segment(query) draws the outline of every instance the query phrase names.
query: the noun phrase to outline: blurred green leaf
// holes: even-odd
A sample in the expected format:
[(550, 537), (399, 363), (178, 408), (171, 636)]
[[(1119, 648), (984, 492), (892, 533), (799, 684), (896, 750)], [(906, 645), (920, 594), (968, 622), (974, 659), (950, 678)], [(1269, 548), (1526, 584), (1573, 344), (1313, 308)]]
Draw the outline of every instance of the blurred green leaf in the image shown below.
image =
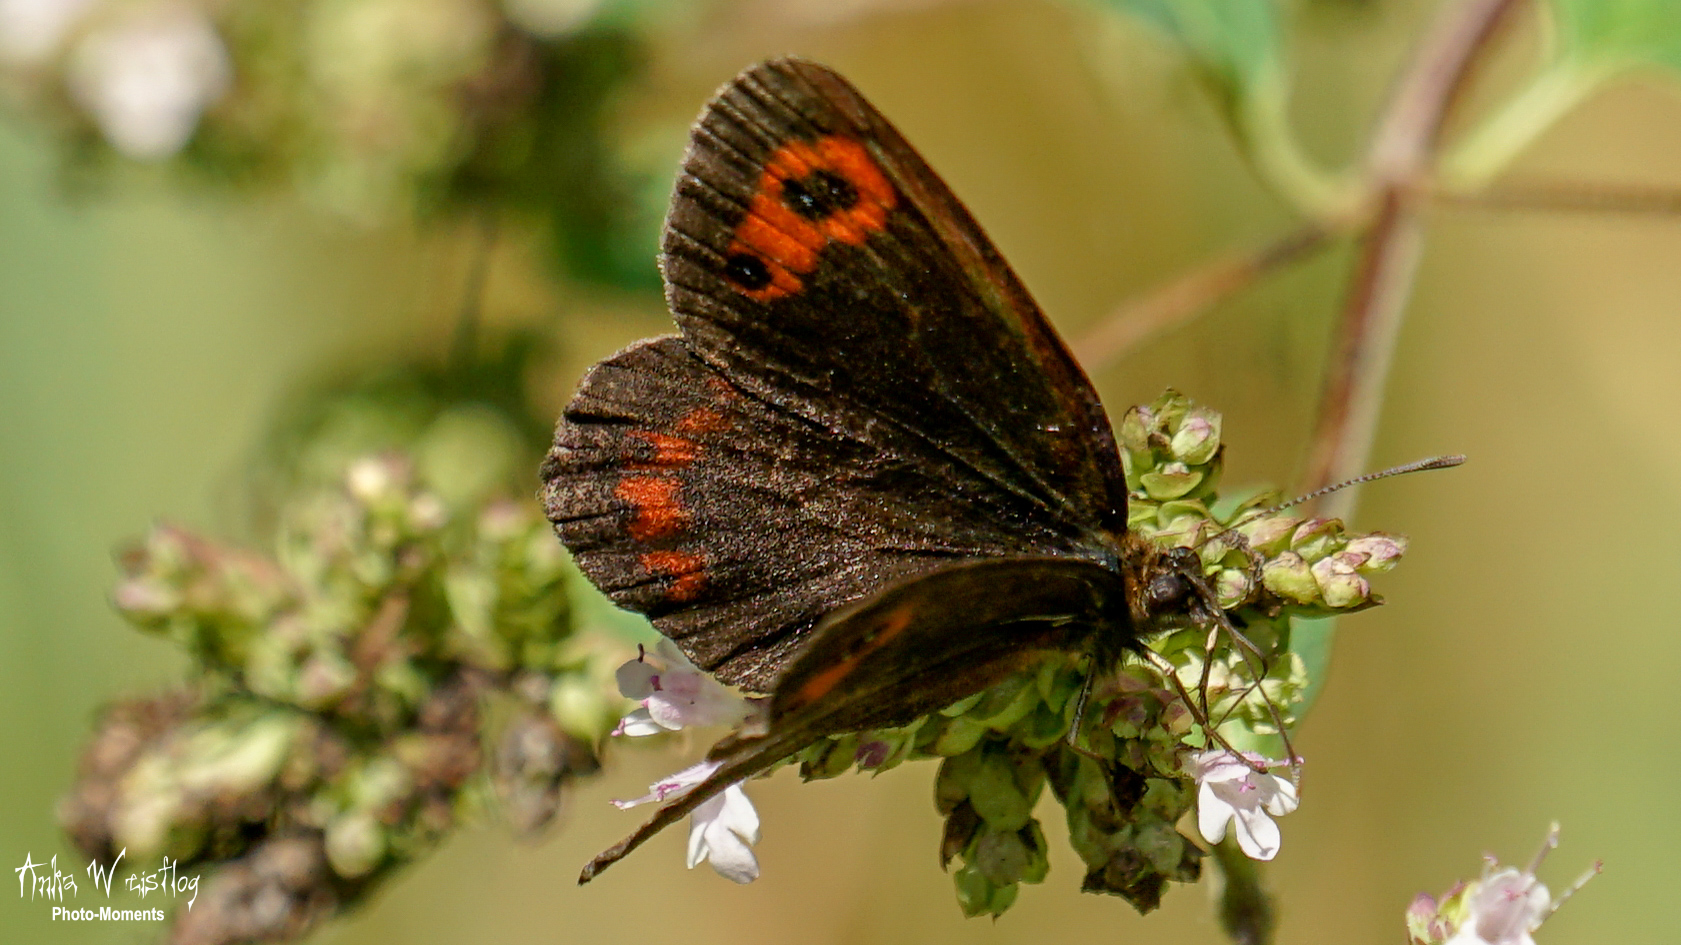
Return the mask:
[(1274, 0), (1099, 0), (1103, 5), (1140, 17), (1167, 33), (1182, 45), (1230, 108), (1257, 94), (1260, 87), (1274, 80), (1280, 68), (1281, 40)]
[(1181, 46), (1215, 96), (1249, 160), (1265, 183), (1310, 216), (1336, 216), (1347, 212), (1359, 197), (1357, 183), (1326, 172), (1303, 152), (1289, 128), (1289, 72), (1278, 0), (1096, 0), (1100, 7), (1143, 20), (1168, 35)]
[(1681, 70), (1681, 4), (1671, 0), (1550, 0), (1556, 24), (1559, 57), (1594, 72), (1611, 73), (1650, 64)]
[(1607, 81), (1637, 69), (1654, 67), (1681, 72), (1681, 4), (1671, 0), (1548, 0), (1555, 29), (1551, 61), (1533, 75), (1526, 86), (1510, 98), (1457, 145), (1440, 166), (1441, 180), (1453, 187), (1470, 190), (1489, 185), (1531, 143)]
[(1298, 719), (1305, 718), (1322, 690), (1329, 668), (1333, 641), (1338, 617), (1296, 618), (1291, 620), (1290, 650), (1302, 660), (1308, 677), (1308, 684), (1301, 701), (1293, 709)]

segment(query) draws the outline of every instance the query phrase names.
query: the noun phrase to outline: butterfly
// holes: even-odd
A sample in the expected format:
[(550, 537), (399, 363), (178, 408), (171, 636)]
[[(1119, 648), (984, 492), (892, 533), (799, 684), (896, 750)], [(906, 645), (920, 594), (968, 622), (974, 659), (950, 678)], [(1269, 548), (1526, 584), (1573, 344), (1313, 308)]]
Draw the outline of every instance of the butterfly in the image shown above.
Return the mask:
[(730, 785), (764, 770), (826, 735), (906, 724), (995, 684), (1054, 650), (1089, 654), (1094, 674), (1115, 666), (1156, 618), (1212, 601), (1193, 552), (1160, 548), (1127, 530), (1127, 486), (1111, 425), (1091, 384), (1018, 278), (959, 200), (889, 122), (841, 75), (809, 61), (783, 58), (751, 67), (718, 91), (695, 124), (667, 217), (660, 260), (668, 303), (680, 333), (638, 342), (592, 368), (563, 414), (542, 472), (542, 501), (582, 572), (619, 605), (644, 614), (697, 664), (727, 683), (770, 696), (764, 733), (719, 744), (714, 774), (586, 868), (581, 883)]

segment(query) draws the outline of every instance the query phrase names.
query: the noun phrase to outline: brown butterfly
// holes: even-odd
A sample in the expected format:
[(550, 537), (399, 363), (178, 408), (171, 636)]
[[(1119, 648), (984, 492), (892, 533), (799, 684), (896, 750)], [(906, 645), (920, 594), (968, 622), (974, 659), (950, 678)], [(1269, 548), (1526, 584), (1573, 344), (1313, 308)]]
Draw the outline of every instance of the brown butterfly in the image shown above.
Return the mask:
[(594, 367), (565, 411), (542, 472), (546, 510), (583, 572), (619, 605), (645, 614), (704, 670), (771, 699), (764, 733), (719, 745), (716, 773), (584, 869), (583, 882), (736, 781), (759, 773), (825, 735), (906, 724), (994, 684), (1053, 649), (1090, 654), (1093, 674), (1112, 669), (1150, 623), (1166, 613), (1218, 610), (1192, 551), (1163, 550), (1127, 531), (1126, 483), (1110, 424), (1091, 385), (1030, 296), (963, 205), (886, 119), (838, 74), (810, 62), (786, 58), (754, 66), (721, 89), (695, 125), (666, 223), (661, 261), (668, 302), (681, 334), (641, 341)]

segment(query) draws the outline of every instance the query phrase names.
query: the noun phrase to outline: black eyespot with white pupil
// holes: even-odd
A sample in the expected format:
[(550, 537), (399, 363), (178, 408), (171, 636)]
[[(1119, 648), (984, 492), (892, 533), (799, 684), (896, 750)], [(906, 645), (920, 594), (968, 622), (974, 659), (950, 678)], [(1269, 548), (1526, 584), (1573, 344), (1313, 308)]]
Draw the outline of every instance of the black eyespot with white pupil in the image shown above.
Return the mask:
[(725, 261), (725, 275), (733, 282), (750, 291), (762, 289), (771, 282), (771, 273), (765, 262), (757, 256), (739, 252), (730, 255)]
[(781, 192), (783, 201), (787, 207), (808, 220), (817, 221), (851, 209), (857, 204), (859, 197), (856, 187), (844, 177), (829, 170), (817, 170), (803, 178), (783, 181)]

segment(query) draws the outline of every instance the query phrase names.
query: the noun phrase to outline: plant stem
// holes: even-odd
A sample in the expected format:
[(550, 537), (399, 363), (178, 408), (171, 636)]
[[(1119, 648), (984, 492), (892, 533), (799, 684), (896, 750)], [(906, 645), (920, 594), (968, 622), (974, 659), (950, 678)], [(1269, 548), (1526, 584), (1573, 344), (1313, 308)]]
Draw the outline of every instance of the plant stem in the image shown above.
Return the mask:
[(1555, 63), (1537, 74), (1526, 87), (1442, 158), (1439, 174), (1440, 179), (1455, 190), (1472, 190), (1484, 187), (1541, 134), (1598, 87), (1602, 75), (1583, 71), (1576, 63)]
[(1206, 308), (1267, 275), (1326, 246), (1334, 234), (1331, 229), (1314, 222), (1258, 248), (1229, 252), (1121, 305), (1071, 344), (1072, 352), (1087, 370), (1095, 371), (1151, 336), (1189, 321)]
[(1532, 181), (1509, 184), (1483, 191), (1463, 191), (1456, 189), (1436, 189), (1429, 194), (1433, 201), (1450, 207), (1489, 211), (1518, 211), (1600, 213), (1665, 216), (1681, 214), (1681, 189), (1640, 184), (1607, 184), (1592, 182)]
[(1218, 917), (1223, 931), (1237, 945), (1268, 945), (1272, 942), (1277, 920), (1276, 907), (1263, 882), (1261, 866), (1240, 851), (1234, 834), (1212, 848), (1213, 858), (1219, 871), (1221, 884), (1216, 894), (1218, 901)]
[[(1423, 236), (1418, 207), (1448, 115), (1468, 85), (1483, 52), (1522, 0), (1465, 0), (1446, 4), (1422, 41), (1409, 69), (1404, 73), (1376, 131), (1367, 160), (1374, 186), (1375, 216), (1365, 241), (1341, 316), (1309, 454), (1305, 489), (1315, 490), (1358, 474), (1365, 467), (1375, 431), (1391, 358), (1420, 257)], [(1353, 510), (1355, 494), (1346, 490), (1327, 497), (1316, 511), (1345, 516)]]

